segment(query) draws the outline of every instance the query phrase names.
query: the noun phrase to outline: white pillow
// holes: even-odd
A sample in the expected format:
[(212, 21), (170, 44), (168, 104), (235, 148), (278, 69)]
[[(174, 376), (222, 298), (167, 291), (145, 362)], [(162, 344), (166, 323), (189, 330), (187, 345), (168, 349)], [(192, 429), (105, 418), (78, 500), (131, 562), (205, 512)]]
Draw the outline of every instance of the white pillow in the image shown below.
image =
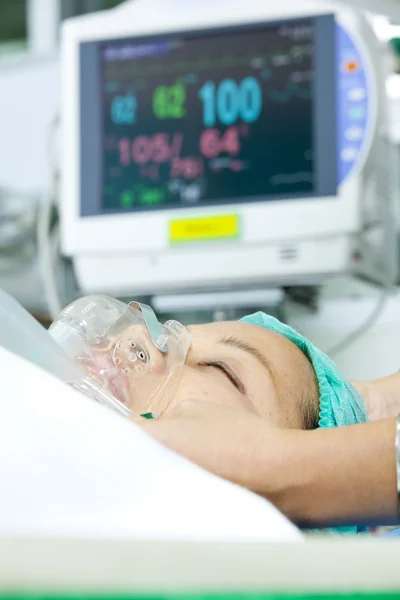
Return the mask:
[(213, 476), (158, 444), (133, 424), (87, 398), (36, 367), (0, 347), (0, 369), (2, 390), (0, 396), (0, 535), (25, 534), (53, 536), (196, 540), (303, 540), (298, 530), (268, 502), (238, 487)]

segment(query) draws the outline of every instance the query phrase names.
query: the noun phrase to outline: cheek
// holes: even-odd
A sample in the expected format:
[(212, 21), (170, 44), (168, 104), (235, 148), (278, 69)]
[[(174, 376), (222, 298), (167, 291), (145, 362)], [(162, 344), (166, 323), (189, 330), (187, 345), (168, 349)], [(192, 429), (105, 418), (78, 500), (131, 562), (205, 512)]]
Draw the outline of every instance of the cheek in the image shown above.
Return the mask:
[(172, 400), (167, 411), (167, 413), (177, 406), (182, 402), (186, 400), (193, 400), (206, 401), (235, 408), (247, 408), (245, 400), (229, 381), (225, 381), (224, 375), (209, 369), (197, 369), (186, 366), (183, 371)]
[(257, 415), (275, 424), (280, 424), (281, 420), (281, 408), (279, 405), (276, 390), (273, 382), (270, 376), (266, 376), (264, 372), (255, 369), (253, 370), (249, 370), (249, 382), (248, 391), (251, 402)]

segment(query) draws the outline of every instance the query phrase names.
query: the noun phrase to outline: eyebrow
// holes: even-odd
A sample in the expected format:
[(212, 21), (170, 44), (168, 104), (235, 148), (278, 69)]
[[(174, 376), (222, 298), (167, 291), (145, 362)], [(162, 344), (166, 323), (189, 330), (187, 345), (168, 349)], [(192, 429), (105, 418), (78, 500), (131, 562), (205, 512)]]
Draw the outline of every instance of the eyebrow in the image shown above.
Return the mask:
[(230, 347), (236, 348), (243, 351), (247, 353), (256, 359), (263, 367), (267, 369), (273, 379), (273, 371), (272, 367), (270, 363), (264, 355), (257, 349), (243, 341), (239, 339), (234, 336), (226, 336), (218, 342)]

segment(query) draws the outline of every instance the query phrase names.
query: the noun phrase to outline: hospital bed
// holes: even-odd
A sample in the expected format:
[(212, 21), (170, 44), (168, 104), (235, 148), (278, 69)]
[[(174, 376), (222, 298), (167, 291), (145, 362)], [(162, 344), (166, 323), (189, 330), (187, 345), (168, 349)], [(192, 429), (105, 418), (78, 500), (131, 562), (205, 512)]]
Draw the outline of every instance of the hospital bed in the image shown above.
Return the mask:
[(372, 590), (375, 597), (400, 597), (399, 549), (396, 540), (362, 539), (307, 539), (271, 505), (259, 497), (209, 474), (161, 446), (119, 415), (96, 403), (24, 359), (0, 348), (1, 373), (5, 375), (0, 403), (0, 479), (2, 483), (0, 502), (0, 598), (69, 598), (209, 598), (238, 596), (246, 598), (368, 597)]
[(262, 543), (242, 543), (218, 544), (171, 541), (167, 542), (141, 542), (106, 540), (56, 540), (18, 538), (0, 540), (0, 598), (66, 599), (71, 600), (108, 598), (113, 600), (118, 598), (181, 599), (210, 599), (240, 598), (277, 600), (336, 599), (359, 598), (379, 599), (400, 597), (400, 575), (397, 546), (392, 542), (364, 541), (340, 542), (317, 540), (301, 546), (290, 544), (270, 545)]

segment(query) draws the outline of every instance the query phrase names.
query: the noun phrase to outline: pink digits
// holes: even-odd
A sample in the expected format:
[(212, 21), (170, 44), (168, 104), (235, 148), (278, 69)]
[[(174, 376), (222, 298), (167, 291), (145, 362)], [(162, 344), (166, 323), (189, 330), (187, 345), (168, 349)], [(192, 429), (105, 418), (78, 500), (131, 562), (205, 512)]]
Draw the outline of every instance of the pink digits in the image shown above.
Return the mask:
[[(174, 133), (170, 146), (168, 133), (157, 133), (151, 137), (142, 135), (138, 136), (132, 141), (126, 138), (119, 140), (118, 145), (121, 165), (128, 166), (132, 161), (140, 166), (141, 175), (155, 181), (159, 179), (159, 165), (169, 162), (171, 167), (171, 177), (175, 178), (182, 177), (188, 180), (192, 180), (202, 176), (204, 169), (204, 162), (202, 158), (190, 157), (180, 158), (183, 142), (183, 133)], [(237, 133), (226, 131), (223, 140), (219, 140), (220, 133), (216, 130), (206, 130), (207, 137), (203, 141), (208, 148), (212, 148), (215, 138), (218, 143), (217, 154), (219, 154), (221, 146), (230, 148), (231, 153), (239, 152)]]
[(134, 139), (132, 146), (132, 155), (134, 162), (140, 165), (144, 165), (151, 159), (153, 150), (152, 147), (151, 140), (145, 136), (139, 136)]
[(234, 155), (238, 154), (240, 150), (239, 132), (237, 127), (230, 127), (225, 133), (221, 141), (223, 149), (229, 154)]
[(224, 152), (225, 152), (231, 155), (235, 155), (239, 153), (240, 149), (239, 131), (237, 127), (233, 126), (233, 127), (228, 128), (222, 136), (219, 130), (214, 128), (205, 130), (200, 137), (200, 150), (203, 155), (204, 156), (209, 159), (215, 158)]
[(156, 163), (160, 164), (166, 162), (170, 159), (170, 155), (171, 151), (169, 145), (168, 138), (167, 134), (160, 133), (153, 136), (152, 143), (152, 160)]
[(214, 158), (220, 153), (219, 132), (217, 129), (208, 129), (201, 134), (200, 141), (200, 150), (203, 155), (207, 158)]
[(181, 154), (182, 147), (183, 141), (183, 137), (184, 137), (182, 133), (175, 133), (173, 137), (172, 143), (171, 146), (171, 157), (179, 157)]
[(203, 160), (198, 158), (191, 157), (185, 158), (180, 158), (176, 157), (171, 159), (171, 177), (174, 178), (183, 177), (186, 179), (195, 179), (201, 176), (203, 172), (204, 168)]
[(130, 164), (131, 152), (131, 144), (130, 140), (126, 138), (122, 138), (118, 143), (118, 147), (120, 155), (120, 163), (125, 166)]
[(120, 156), (120, 163), (125, 166), (130, 164), (131, 160), (139, 165), (144, 165), (151, 161), (157, 164), (168, 162), (171, 158), (179, 156), (181, 151), (183, 140), (183, 134), (177, 133), (173, 136), (171, 146), (169, 143), (169, 138), (168, 134), (162, 133), (158, 133), (150, 137), (143, 135), (137, 136), (132, 142), (126, 138), (121, 139), (118, 143), (118, 148)]
[[(128, 166), (132, 160), (138, 165), (145, 165), (151, 161), (157, 164), (161, 164), (171, 161), (172, 172), (178, 171), (180, 175), (190, 179), (198, 176), (193, 173), (202, 172), (203, 164), (201, 160), (190, 157), (184, 159), (180, 158), (183, 141), (183, 133), (174, 134), (170, 146), (168, 133), (157, 133), (151, 137), (143, 135), (138, 136), (132, 141), (127, 138), (119, 139), (118, 146), (121, 165)], [(237, 126), (231, 126), (223, 134), (216, 128), (207, 129), (201, 134), (199, 144), (202, 155), (208, 159), (214, 159), (224, 152), (235, 157), (241, 150), (240, 138), (240, 132)]]

